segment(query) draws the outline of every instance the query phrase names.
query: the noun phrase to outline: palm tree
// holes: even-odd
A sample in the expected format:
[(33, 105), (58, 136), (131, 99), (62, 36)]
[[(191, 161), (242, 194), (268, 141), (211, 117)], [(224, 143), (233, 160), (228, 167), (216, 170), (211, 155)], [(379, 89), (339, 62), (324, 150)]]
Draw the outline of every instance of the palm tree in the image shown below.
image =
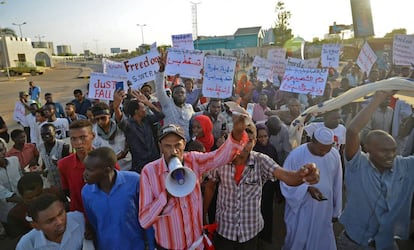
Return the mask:
[(11, 36), (17, 37), (16, 33), (13, 29), (9, 28), (0, 28), (0, 35)]

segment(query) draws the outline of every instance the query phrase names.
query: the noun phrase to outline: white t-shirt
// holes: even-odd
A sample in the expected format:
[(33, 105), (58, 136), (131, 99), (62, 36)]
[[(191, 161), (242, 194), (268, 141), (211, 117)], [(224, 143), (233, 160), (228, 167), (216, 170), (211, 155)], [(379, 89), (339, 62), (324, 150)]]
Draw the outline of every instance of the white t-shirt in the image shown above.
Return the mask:
[[(345, 144), (346, 138), (346, 127), (341, 124), (340, 124), (334, 129), (330, 129), (333, 131), (334, 135), (334, 147), (338, 150), (339, 150), (341, 145), (344, 144)], [(321, 127), (325, 127), (324, 123), (322, 122), (316, 122), (308, 124), (304, 128), (304, 130), (307, 132), (308, 136), (312, 137), (313, 133), (319, 128)]]
[(55, 121), (51, 122), (46, 121), (39, 125), (40, 128), (45, 124), (49, 123), (54, 125), (56, 129), (56, 139), (63, 139), (69, 137), (69, 124), (67, 119), (65, 118), (57, 118)]

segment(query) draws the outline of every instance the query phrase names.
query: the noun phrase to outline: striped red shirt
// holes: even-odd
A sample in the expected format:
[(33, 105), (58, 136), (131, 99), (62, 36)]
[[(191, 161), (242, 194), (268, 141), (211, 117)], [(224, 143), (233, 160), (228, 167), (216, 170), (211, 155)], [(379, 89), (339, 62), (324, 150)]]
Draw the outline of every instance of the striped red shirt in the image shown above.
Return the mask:
[[(198, 180), (194, 190), (188, 195), (182, 198), (174, 197), (170, 197), (167, 204), (167, 192), (165, 188), (165, 179), (168, 173), (168, 168), (163, 157), (146, 165), (141, 172), (140, 185), (139, 210), (139, 219), (142, 227), (147, 228), (153, 225), (155, 230), (155, 237), (158, 244), (164, 248), (169, 249), (186, 249), (201, 237), (202, 233), (202, 196)], [(230, 135), (227, 140), (218, 150), (207, 153), (193, 152), (188, 152), (184, 153), (184, 166), (191, 168), (199, 179), (200, 175), (207, 171), (226, 164), (231, 161), (247, 142), (248, 138), (245, 131), (242, 140), (237, 143)], [(197, 249), (203, 249), (203, 244), (201, 244)]]

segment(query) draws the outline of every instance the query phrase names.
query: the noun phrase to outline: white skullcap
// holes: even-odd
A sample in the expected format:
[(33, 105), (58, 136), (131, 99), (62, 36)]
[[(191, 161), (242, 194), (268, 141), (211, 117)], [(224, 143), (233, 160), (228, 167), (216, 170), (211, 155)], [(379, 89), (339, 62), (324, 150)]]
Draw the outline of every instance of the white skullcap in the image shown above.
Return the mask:
[(324, 127), (321, 127), (317, 129), (316, 130), (313, 135), (314, 135), (314, 138), (320, 143), (324, 145), (332, 145), (334, 141), (334, 134), (332, 130), (328, 128)]

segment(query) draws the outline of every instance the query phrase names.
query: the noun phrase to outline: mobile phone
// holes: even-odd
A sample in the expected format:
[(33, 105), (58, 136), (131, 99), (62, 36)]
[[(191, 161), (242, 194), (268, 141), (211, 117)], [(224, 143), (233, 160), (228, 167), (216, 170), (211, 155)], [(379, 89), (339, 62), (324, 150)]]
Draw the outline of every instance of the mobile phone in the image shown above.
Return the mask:
[(116, 86), (115, 89), (116, 91), (123, 90), (124, 90), (124, 82), (120, 81), (122, 82), (116, 82)]
[(319, 201), (329, 200), (328, 199), (328, 198), (322, 195), (319, 197)]

